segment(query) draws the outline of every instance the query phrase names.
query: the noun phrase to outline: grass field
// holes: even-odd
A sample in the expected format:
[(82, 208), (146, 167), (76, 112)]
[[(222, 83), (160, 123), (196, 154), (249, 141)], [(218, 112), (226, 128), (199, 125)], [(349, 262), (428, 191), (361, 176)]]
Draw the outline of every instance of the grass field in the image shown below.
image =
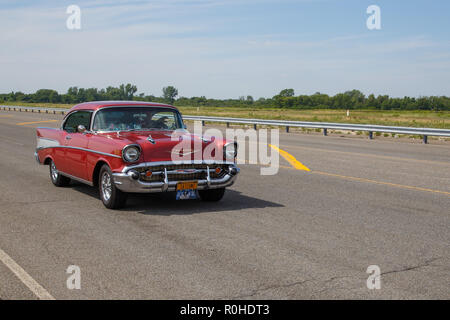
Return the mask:
[[(450, 112), (446, 111), (439, 112), (425, 111), (384, 111), (366, 110), (350, 111), (350, 115), (348, 118), (345, 110), (295, 110), (259, 108), (246, 108), (194, 107), (179, 107), (180, 111), (186, 115), (221, 116), (225, 117), (248, 118), (270, 119), (281, 120), (314, 121), (323, 122), (350, 123), (388, 125), (439, 128), (450, 129)], [(22, 105), (22, 106), (70, 108), (73, 105), (38, 103), (15, 103), (10, 102), (2, 104), (7, 105)]]

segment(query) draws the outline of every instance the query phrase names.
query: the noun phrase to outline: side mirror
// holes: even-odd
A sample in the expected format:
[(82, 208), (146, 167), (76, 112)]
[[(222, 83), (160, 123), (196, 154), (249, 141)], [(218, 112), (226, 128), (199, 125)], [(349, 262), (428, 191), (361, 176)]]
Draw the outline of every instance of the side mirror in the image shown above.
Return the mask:
[(86, 127), (83, 125), (78, 125), (77, 130), (78, 133), (84, 133), (86, 131)]

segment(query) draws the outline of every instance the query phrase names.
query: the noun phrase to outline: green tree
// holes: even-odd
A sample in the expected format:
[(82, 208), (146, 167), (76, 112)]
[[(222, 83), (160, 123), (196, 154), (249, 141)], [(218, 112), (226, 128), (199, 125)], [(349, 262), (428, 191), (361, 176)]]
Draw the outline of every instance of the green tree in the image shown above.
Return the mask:
[(59, 102), (59, 95), (57, 91), (49, 89), (40, 89), (34, 94), (36, 102), (46, 102), (46, 103), (50, 102), (54, 103)]
[(293, 97), (295, 94), (294, 89), (286, 89), (282, 90), (279, 94), (279, 96), (284, 97)]
[(294, 106), (294, 96), (295, 94), (294, 89), (284, 89), (277, 95), (273, 97), (278, 107), (285, 108), (289, 108)]
[(171, 86), (169, 86), (163, 88), (163, 96), (164, 100), (170, 104), (172, 104), (174, 103), (175, 99), (178, 95), (178, 91), (175, 87)]
[(120, 95), (121, 99), (119, 100), (133, 100), (133, 97), (136, 92), (137, 92), (137, 88), (136, 86), (129, 83), (125, 85), (123, 84), (121, 84), (119, 88), (120, 92)]

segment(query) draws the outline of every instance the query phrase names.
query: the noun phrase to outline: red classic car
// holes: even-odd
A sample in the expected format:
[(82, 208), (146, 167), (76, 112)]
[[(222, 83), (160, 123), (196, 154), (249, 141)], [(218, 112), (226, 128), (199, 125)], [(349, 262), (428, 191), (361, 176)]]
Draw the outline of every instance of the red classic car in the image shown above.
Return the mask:
[[(51, 182), (58, 187), (68, 185), (71, 179), (99, 188), (100, 197), (105, 207), (113, 209), (123, 207), (126, 202), (128, 193), (176, 192), (176, 199), (199, 198), (206, 201), (218, 201), (224, 196), (225, 188), (233, 184), (240, 170), (236, 165), (237, 146), (236, 142), (190, 134), (186, 129), (179, 111), (173, 106), (162, 104), (131, 101), (107, 101), (82, 103), (73, 107), (64, 118), (60, 128), (37, 128), (37, 148), (35, 154), (36, 159), (40, 164), (49, 165)], [(200, 157), (193, 147), (192, 152), (177, 148), (181, 141), (191, 146), (200, 146)], [(215, 157), (204, 157), (203, 150), (217, 150)], [(173, 159), (182, 155), (182, 161)]]

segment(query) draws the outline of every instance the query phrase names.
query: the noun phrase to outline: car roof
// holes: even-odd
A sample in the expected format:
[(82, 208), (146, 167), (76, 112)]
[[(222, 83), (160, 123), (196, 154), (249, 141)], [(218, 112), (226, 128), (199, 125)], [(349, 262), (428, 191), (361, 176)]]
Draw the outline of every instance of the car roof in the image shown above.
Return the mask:
[(158, 103), (141, 101), (95, 101), (91, 102), (87, 102), (76, 105), (70, 109), (69, 113), (75, 110), (97, 110), (105, 107), (116, 106), (128, 107), (139, 106), (151, 106), (171, 108), (177, 110), (177, 108), (171, 105)]

